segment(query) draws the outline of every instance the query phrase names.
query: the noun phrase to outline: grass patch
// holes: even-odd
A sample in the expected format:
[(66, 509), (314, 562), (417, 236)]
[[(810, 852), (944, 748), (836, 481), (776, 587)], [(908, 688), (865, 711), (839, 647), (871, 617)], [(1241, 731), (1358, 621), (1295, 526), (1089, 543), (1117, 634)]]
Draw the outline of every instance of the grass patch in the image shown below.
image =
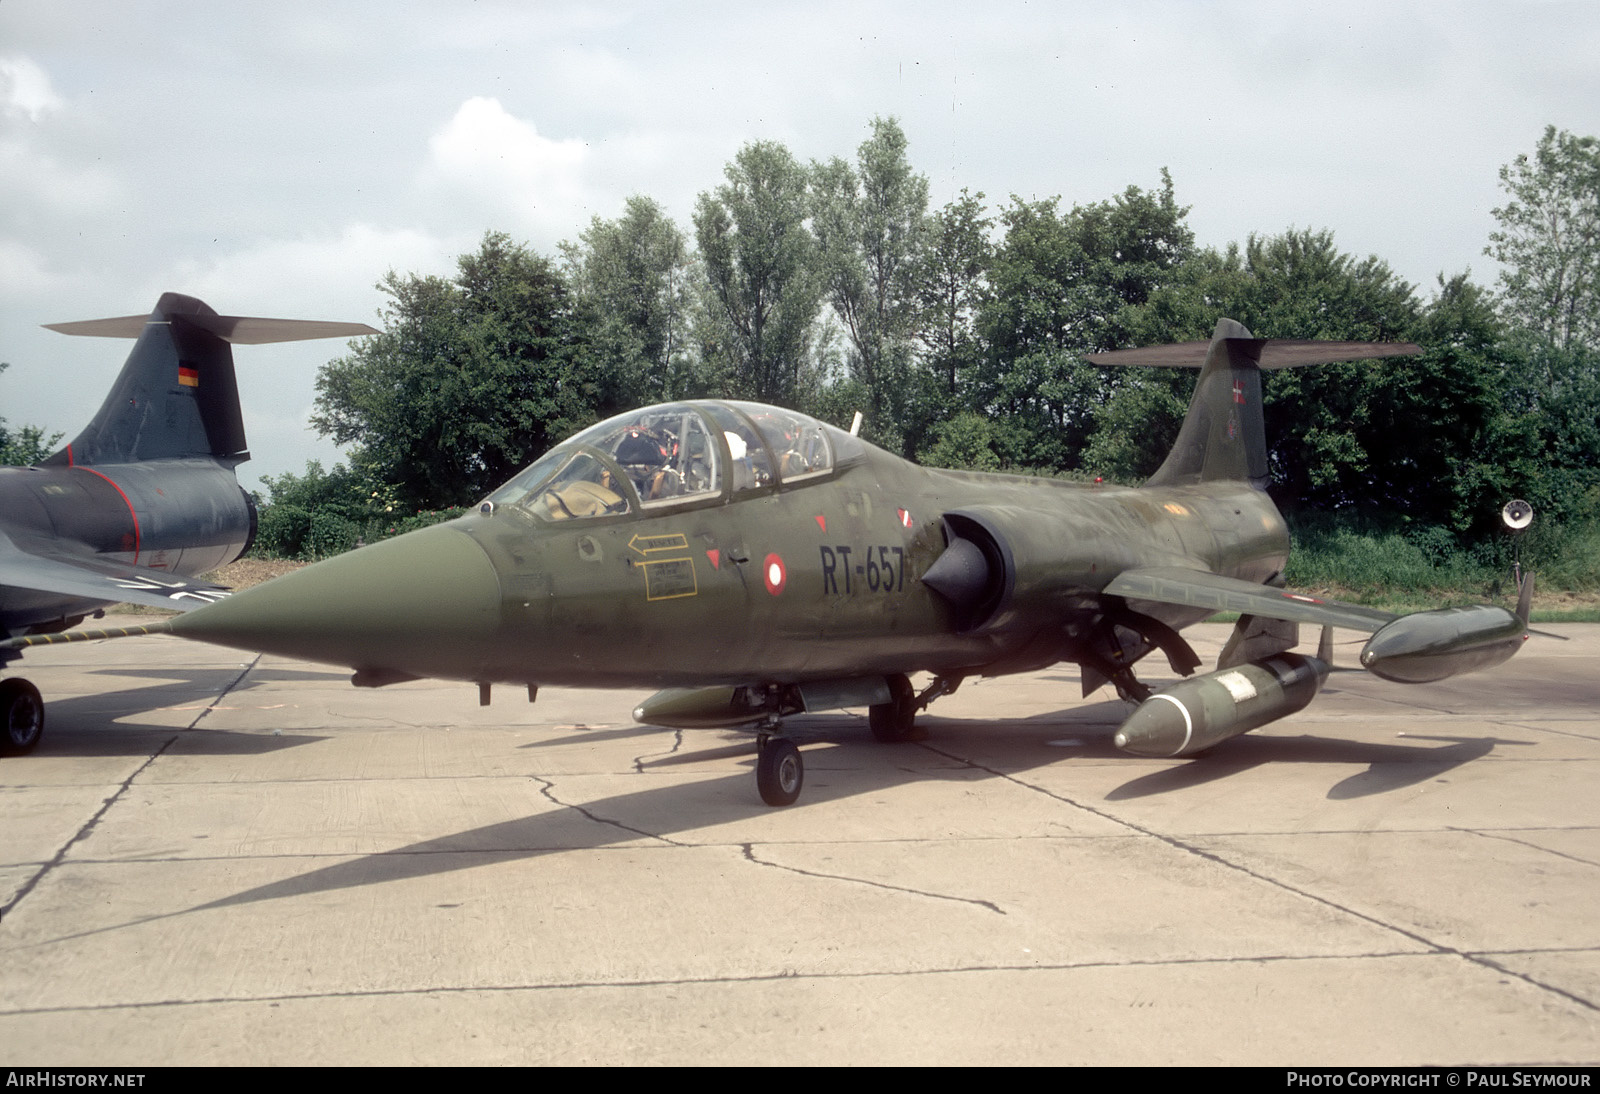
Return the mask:
[(1473, 545), (1463, 545), (1445, 529), (1434, 526), (1376, 530), (1314, 514), (1291, 522), (1292, 549), (1285, 575), (1290, 588), (1398, 613), (1483, 603), (1513, 606), (1515, 591), (1511, 573), (1513, 559), (1520, 557), (1524, 570), (1537, 574), (1532, 621), (1559, 622), (1600, 622), (1600, 525), (1590, 522), (1565, 526), (1537, 526), (1515, 542), (1505, 535)]

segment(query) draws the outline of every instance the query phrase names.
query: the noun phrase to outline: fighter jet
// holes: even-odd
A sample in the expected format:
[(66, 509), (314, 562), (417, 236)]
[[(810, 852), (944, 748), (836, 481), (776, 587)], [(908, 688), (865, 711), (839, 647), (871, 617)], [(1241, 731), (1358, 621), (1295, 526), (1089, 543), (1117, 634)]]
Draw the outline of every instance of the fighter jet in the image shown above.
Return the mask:
[[(138, 339), (98, 414), (72, 442), (34, 468), (0, 467), (0, 626), (8, 636), (48, 634), (71, 627), (112, 603), (123, 602), (180, 610), (221, 599), (227, 591), (196, 577), (238, 558), (249, 546), (256, 530), (256, 505), (235, 479), (235, 468), (248, 458), (230, 343), (250, 344), (377, 333), (367, 325), (222, 316), (196, 298), (166, 292), (150, 315), (46, 325), (64, 334)], [(38, 688), (23, 678), (0, 679), (0, 750), (20, 754), (36, 747), (43, 730), (44, 708)], [(21, 656), (16, 648), (0, 648), (0, 666)]]
[[(493, 684), (550, 685), (661, 688), (633, 712), (640, 723), (669, 727), (743, 727), (756, 734), (758, 792), (772, 806), (797, 800), (804, 766), (782, 720), (794, 713), (866, 706), (871, 733), (888, 742), (913, 736), (915, 714), (971, 677), (1020, 673), (1067, 661), (1080, 667), (1084, 695), (1108, 683), (1137, 706), (1115, 734), (1118, 746), (1141, 755), (1188, 756), (1305, 707), (1330, 672), (1326, 627), (1375, 632), (1360, 656), (1363, 667), (1396, 681), (1423, 682), (1505, 661), (1525, 639), (1529, 583), (1517, 612), (1490, 606), (1397, 616), (1286, 591), (1281, 577), (1291, 542), (1283, 519), (1264, 490), (1268, 476), (1261, 402), (1261, 370), (1418, 352), (1416, 345), (1259, 340), (1233, 320), (1221, 320), (1211, 341), (1098, 355), (1094, 363), (1204, 367), (1172, 453), (1141, 488), (922, 468), (797, 412), (745, 402), (701, 401), (658, 405), (609, 419), (558, 445), (463, 517), (333, 558), (176, 618), (164, 629), (187, 638), (351, 667), (355, 686), (374, 687), (426, 677), (475, 681), (486, 704)], [(1157, 649), (1182, 677), (1201, 665), (1179, 630), (1225, 609), (1241, 615), (1216, 669), (1153, 694), (1133, 673), (1137, 661)], [(1321, 656), (1294, 653), (1300, 622), (1325, 627)]]

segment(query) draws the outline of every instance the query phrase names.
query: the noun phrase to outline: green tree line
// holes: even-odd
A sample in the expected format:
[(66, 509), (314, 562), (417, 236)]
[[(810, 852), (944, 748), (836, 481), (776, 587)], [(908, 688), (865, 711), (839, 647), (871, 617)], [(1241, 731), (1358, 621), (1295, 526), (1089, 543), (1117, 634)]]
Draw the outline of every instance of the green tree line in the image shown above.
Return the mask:
[(631, 196), (616, 219), (597, 218), (550, 257), (492, 230), (449, 278), (390, 272), (383, 280), (383, 331), (322, 368), (314, 425), (352, 452), (350, 465), (269, 479), (260, 540), (268, 551), (309, 557), (475, 501), (569, 433), (628, 407), (680, 397), (747, 398), (789, 406), (844, 425), (860, 410), (866, 439), (928, 465), (1138, 481), (1156, 469), (1177, 432), (1195, 377), (1191, 370), (1101, 369), (1084, 363), (1096, 351), (1205, 338), (1223, 314), (1265, 337), (1416, 341), (1421, 356), (1271, 373), (1265, 391), (1274, 497), (1296, 525), (1394, 533), (1431, 550), (1501, 552), (1495, 517), (1507, 498), (1526, 497), (1555, 530), (1596, 520), (1600, 492), (1600, 143), (1552, 128), (1499, 174), (1506, 201), (1485, 225), (1486, 251), (1502, 268), (1492, 287), (1455, 272), (1424, 291), (1398, 277), (1381, 257), (1345, 254), (1329, 230), (1287, 229), (1214, 248), (1197, 245), (1169, 174), (1086, 205), (1014, 197), (996, 205), (971, 192), (935, 209), (897, 121), (876, 118), (853, 157), (803, 163), (779, 142), (757, 141), (742, 148), (680, 226), (649, 196)]
[[(15, 427), (8, 426), (4, 418), (0, 418), (0, 465), (28, 466), (38, 463), (51, 454), (63, 434), (47, 434), (42, 427), (30, 425)], [(4, 372), (10, 364), (0, 361), (0, 373)]]

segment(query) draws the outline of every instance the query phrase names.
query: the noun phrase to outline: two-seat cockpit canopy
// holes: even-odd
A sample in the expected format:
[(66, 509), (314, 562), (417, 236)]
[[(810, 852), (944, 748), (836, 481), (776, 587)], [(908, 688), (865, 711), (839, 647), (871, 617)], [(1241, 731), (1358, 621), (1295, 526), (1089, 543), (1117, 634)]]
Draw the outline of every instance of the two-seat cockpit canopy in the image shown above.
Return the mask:
[(653, 406), (613, 417), (567, 439), (488, 497), (494, 507), (514, 506), (551, 521), (594, 518), (707, 501), (824, 477), (862, 455), (863, 444), (852, 436), (799, 413), (761, 404), (734, 402), (687, 402)]

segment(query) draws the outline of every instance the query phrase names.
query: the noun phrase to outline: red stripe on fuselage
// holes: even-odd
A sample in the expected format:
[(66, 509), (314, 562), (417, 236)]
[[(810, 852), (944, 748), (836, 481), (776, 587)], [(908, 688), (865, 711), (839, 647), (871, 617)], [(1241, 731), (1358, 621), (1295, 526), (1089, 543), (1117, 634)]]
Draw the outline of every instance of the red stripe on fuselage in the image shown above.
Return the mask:
[(133, 522), (134, 532), (134, 554), (133, 563), (137, 565), (139, 557), (141, 534), (137, 513), (130, 500), (118, 484), (101, 472), (89, 467), (79, 467), (78, 469), (86, 471), (97, 476), (112, 485), (127, 506)]

